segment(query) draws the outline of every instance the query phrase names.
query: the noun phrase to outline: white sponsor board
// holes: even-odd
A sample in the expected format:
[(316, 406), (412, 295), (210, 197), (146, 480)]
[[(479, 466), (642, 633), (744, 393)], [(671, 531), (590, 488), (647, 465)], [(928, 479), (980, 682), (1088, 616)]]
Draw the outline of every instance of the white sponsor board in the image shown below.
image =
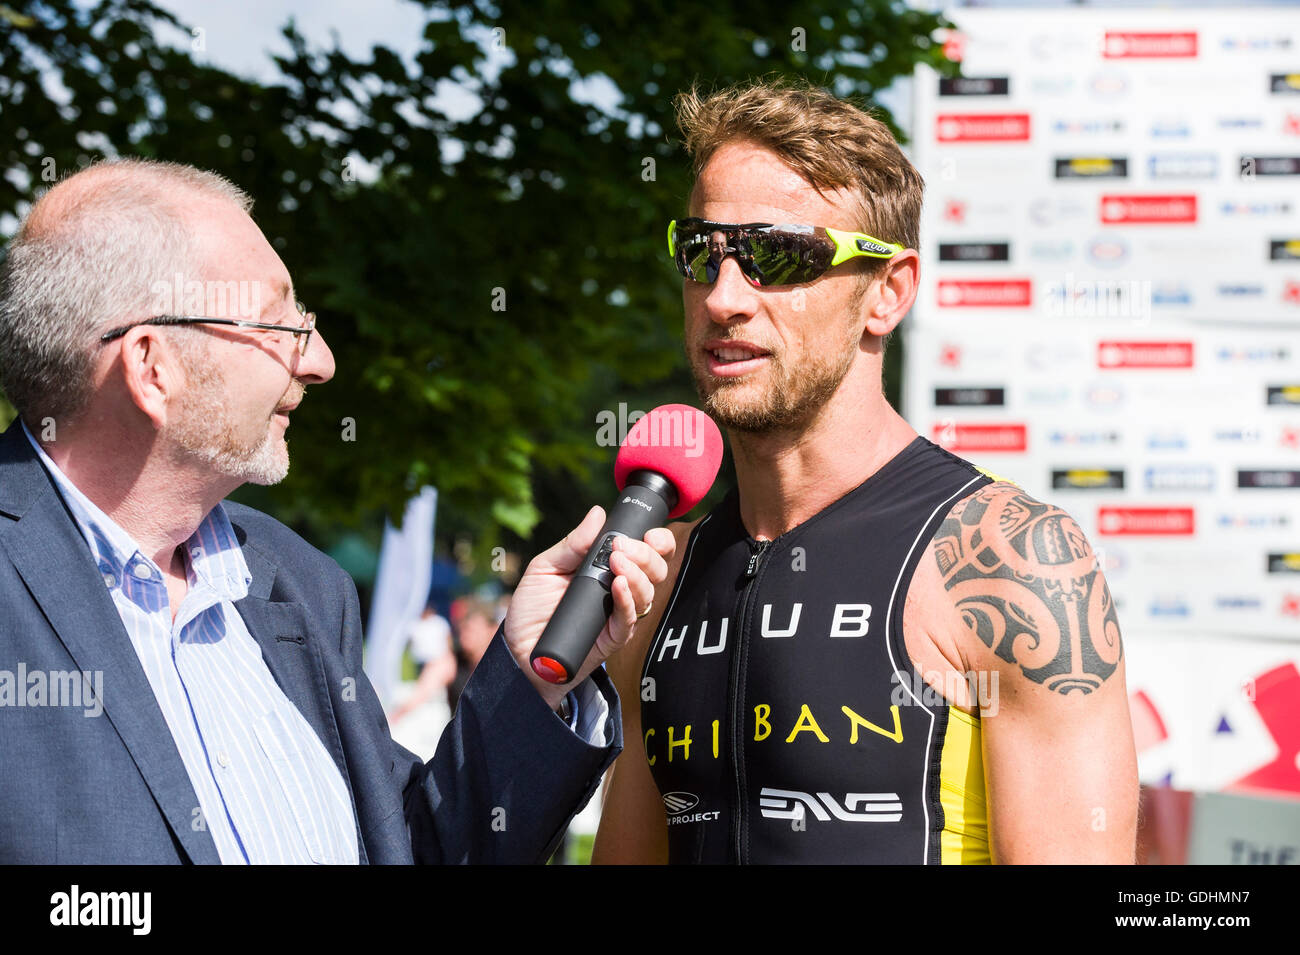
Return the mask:
[(1254, 701), (1233, 698), (1236, 681), (1273, 673), (1275, 709), (1287, 699), (1292, 727), (1300, 721), (1300, 343), (1300, 12), (1283, 10), (952, 9), (958, 31), (944, 46), (963, 62), (961, 80), (917, 73), (912, 155), (928, 186), (922, 224), (922, 286), (906, 324), (905, 416), (925, 436), (1072, 513), (1097, 550), (1121, 614), (1135, 727), (1163, 725), (1164, 737), (1141, 752), (1143, 780), (1196, 789), (1230, 788), (1265, 768), (1290, 746), (1290, 774), (1275, 766), (1279, 791), (1300, 794), (1295, 742), (1272, 728)]

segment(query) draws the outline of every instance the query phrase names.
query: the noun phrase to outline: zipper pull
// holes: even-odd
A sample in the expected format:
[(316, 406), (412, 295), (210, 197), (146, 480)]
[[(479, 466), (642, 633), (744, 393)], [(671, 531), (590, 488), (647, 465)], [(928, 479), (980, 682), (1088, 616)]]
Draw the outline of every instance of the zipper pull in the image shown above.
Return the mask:
[(751, 543), (751, 553), (744, 576), (744, 580), (750, 580), (756, 575), (762, 556), (764, 555), (771, 543), (768, 539)]

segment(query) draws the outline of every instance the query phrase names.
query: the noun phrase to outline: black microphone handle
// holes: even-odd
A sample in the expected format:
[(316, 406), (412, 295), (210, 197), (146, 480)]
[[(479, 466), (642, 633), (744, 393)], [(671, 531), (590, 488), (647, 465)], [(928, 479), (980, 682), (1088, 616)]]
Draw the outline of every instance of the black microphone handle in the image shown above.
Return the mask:
[[(665, 478), (653, 471), (641, 470), (631, 474), (616, 504), (610, 509), (606, 522), (573, 578), (530, 656), (536, 671), (544, 678), (557, 683), (571, 682), (594, 645), (612, 610), (611, 588), (616, 576), (608, 565), (614, 537), (622, 535), (640, 541), (651, 528), (664, 525), (677, 500), (676, 488)], [(548, 661), (538, 667), (538, 660)]]

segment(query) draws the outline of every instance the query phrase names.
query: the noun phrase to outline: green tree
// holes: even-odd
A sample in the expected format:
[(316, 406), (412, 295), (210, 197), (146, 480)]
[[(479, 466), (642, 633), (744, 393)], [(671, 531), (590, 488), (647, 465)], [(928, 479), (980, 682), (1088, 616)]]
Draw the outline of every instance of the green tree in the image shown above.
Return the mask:
[(150, 155), (223, 172), (255, 197), (255, 216), (284, 259), (337, 357), (337, 378), (310, 392), (292, 427), (293, 470), (280, 487), (243, 489), (240, 496), (321, 537), (330, 525), (354, 525), (380, 507), (396, 515), (409, 492), (427, 482), (440, 489), (440, 529), (474, 534), (487, 547), (502, 530), (526, 536), (545, 512), (547, 539), (573, 523), (590, 500), (603, 500), (613, 449), (596, 445), (597, 411), (693, 398), (680, 352), (680, 284), (663, 249), (664, 226), (684, 206), (689, 171), (672, 123), (672, 96), (693, 83), (711, 87), (765, 74), (797, 75), (866, 100), (923, 61), (951, 73), (933, 36), (942, 19), (887, 0), (690, 5), (612, 0), (424, 3), (429, 18), (413, 64), (381, 45), (363, 60), (310, 46), (290, 23), (277, 82), (263, 85), (193, 61), (190, 50), (158, 39), (178, 22), (146, 0), (107, 0), (85, 7), (63, 0), (0, 7), (0, 143), (7, 175), (0, 181), (0, 213), (18, 213), (52, 177), (104, 155)]

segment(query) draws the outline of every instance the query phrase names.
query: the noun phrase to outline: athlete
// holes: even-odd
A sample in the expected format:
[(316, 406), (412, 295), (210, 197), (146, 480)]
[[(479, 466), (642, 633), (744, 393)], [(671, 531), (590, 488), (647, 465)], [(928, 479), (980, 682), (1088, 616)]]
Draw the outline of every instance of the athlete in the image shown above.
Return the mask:
[[(703, 520), (674, 526), (678, 550), (634, 644), (608, 664), (624, 700), (625, 749), (611, 773), (593, 862), (1132, 863), (1139, 785), (1116, 610), (1093, 552), (1073, 519), (923, 438), (885, 401), (881, 362), (887, 339), (913, 303), (918, 283), (918, 225), (923, 183), (884, 125), (853, 106), (813, 88), (758, 84), (702, 96), (693, 91), (678, 97), (678, 119), (696, 171), (689, 216), (669, 226), (670, 253), (683, 274), (686, 354), (704, 406), (730, 434), (737, 487)], [(710, 239), (721, 230), (730, 251), (713, 279), (707, 274)], [(744, 234), (754, 265), (734, 252)]]

